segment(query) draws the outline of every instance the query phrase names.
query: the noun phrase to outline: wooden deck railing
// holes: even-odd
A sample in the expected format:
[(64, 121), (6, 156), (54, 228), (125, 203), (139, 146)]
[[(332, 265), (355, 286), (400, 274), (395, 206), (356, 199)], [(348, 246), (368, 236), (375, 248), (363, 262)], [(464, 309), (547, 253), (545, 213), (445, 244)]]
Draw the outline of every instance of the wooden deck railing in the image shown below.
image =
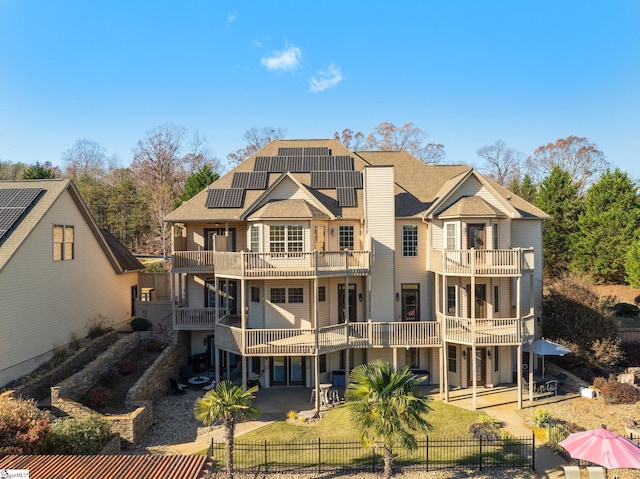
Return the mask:
[(533, 248), (516, 248), (518, 249), (494, 250), (478, 250), (474, 249), (458, 250), (431, 250), (430, 267), (432, 271), (443, 274), (467, 276), (473, 275), (488, 276), (514, 276), (534, 271), (534, 253)]
[(225, 252), (201, 251), (176, 251), (173, 256), (172, 267), (172, 273), (187, 273), (214, 272), (219, 275), (249, 278), (315, 277), (345, 275), (360, 276), (369, 274), (370, 266), (370, 255), (368, 251), (354, 251), (279, 253)]
[(219, 323), (216, 328), (216, 341), (219, 346), (236, 353), (257, 356), (300, 355), (314, 355), (316, 350), (321, 354), (344, 349), (348, 346), (355, 348), (384, 347), (420, 347), (440, 344), (439, 323), (431, 322), (354, 323), (334, 325), (320, 328), (317, 333), (312, 329), (245, 329), (245, 350), (242, 352), (242, 328)]
[(512, 344), (518, 344), (522, 342), (523, 334), (523, 324), (530, 318), (496, 318), (492, 319), (480, 318), (475, 319), (449, 316), (444, 316), (444, 326), (443, 336), (445, 340), (464, 344), (489, 345)]

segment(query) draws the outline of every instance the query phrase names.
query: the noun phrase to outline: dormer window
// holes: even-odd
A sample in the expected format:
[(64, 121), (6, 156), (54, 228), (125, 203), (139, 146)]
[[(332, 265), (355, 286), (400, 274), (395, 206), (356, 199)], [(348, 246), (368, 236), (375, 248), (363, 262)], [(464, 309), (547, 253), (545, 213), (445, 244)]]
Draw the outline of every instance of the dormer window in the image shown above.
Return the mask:
[(302, 226), (294, 225), (273, 225), (269, 227), (270, 235), (270, 239), (269, 244), (270, 248), (270, 252), (303, 252), (303, 230)]

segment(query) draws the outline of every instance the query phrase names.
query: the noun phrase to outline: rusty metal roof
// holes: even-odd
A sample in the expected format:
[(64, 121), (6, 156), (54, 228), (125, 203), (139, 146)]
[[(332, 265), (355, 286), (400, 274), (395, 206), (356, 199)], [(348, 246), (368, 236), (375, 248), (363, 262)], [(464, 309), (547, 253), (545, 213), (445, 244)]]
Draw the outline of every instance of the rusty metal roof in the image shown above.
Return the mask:
[(0, 469), (29, 469), (29, 479), (142, 479), (203, 479), (209, 471), (211, 466), (210, 457), (203, 455), (95, 455), (91, 456), (57, 455), (8, 455), (0, 458)]

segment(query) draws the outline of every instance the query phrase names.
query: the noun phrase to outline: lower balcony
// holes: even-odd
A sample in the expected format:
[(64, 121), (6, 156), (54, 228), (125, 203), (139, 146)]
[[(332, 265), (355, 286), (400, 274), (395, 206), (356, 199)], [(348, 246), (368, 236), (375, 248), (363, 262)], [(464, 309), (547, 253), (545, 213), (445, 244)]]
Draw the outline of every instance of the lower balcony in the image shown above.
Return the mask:
[(308, 356), (333, 352), (347, 348), (410, 347), (438, 346), (441, 342), (439, 322), (388, 322), (380, 323), (366, 322), (334, 325), (320, 328), (317, 335), (314, 329), (248, 329), (243, 332), (241, 328), (219, 323), (216, 328), (216, 344), (222, 348), (238, 354), (253, 356), (269, 356), (292, 355)]
[(174, 330), (212, 330), (215, 329), (217, 308), (189, 308), (179, 307), (175, 309), (174, 321), (173, 326)]

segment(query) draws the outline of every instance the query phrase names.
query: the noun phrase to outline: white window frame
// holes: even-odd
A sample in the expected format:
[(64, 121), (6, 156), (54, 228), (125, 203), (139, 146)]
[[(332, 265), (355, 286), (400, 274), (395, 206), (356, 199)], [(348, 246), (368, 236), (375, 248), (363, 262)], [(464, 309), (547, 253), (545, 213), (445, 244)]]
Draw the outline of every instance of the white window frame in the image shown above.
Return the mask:
[[(304, 239), (305, 237), (303, 225), (269, 225), (269, 251), (273, 253), (300, 253), (304, 252)], [(275, 228), (283, 233), (281, 238), (279, 237), (277, 241), (273, 240)], [(282, 244), (282, 250), (274, 250), (274, 244)], [(299, 233), (300, 237), (293, 237)]]
[(257, 225), (251, 225), (249, 233), (250, 248), (251, 252), (261, 252), (260, 243), (260, 227)]
[[(444, 249), (453, 250), (461, 250), (460, 229), (460, 222), (445, 222), (443, 226), (443, 232), (444, 236), (443, 241), (444, 245)], [(449, 234), (451, 229), (453, 233), (453, 245), (451, 245), (449, 240), (450, 238)]]
[(338, 230), (338, 239), (339, 249), (344, 250), (353, 250), (355, 246), (355, 229), (353, 225), (339, 225)]
[(419, 239), (418, 225), (402, 225), (402, 255), (405, 257), (418, 257)]

